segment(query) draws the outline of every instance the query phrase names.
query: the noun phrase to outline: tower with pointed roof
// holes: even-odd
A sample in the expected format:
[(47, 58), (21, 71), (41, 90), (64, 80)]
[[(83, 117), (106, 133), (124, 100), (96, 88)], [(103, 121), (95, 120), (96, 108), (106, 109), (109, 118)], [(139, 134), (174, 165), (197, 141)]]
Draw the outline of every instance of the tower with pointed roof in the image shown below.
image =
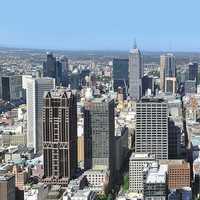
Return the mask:
[(141, 96), (142, 86), (143, 68), (143, 60), (142, 55), (140, 51), (137, 47), (137, 45), (136, 40), (135, 40), (133, 49), (130, 50), (129, 57), (129, 96), (133, 98), (139, 100)]

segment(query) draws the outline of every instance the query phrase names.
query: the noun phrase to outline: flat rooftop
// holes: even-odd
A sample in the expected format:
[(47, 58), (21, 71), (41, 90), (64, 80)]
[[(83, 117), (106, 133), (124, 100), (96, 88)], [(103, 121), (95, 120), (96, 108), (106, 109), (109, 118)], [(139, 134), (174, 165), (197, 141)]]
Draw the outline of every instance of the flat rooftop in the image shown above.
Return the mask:
[(138, 102), (141, 103), (163, 103), (167, 101), (162, 98), (156, 97), (144, 97)]
[(163, 164), (164, 165), (160, 165), (154, 166), (154, 163), (153, 163), (148, 173), (146, 183), (166, 183), (166, 175), (168, 168), (168, 166)]
[(155, 159), (155, 155), (148, 153), (132, 153), (132, 154), (129, 160), (146, 160), (144, 159), (148, 160), (150, 159), (154, 160)]
[(0, 175), (0, 182), (3, 181), (7, 181), (15, 176), (6, 174), (4, 175)]
[(180, 160), (160, 160), (159, 163), (162, 164), (163, 164), (171, 166), (177, 166), (183, 165), (187, 164), (185, 165), (189, 164), (188, 165), (190, 164), (184, 160), (178, 159)]

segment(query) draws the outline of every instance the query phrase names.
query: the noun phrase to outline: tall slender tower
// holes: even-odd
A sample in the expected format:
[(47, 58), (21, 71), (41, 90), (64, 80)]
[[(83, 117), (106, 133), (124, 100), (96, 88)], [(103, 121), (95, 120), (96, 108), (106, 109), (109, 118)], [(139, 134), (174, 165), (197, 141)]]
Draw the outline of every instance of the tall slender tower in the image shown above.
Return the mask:
[(142, 92), (142, 86), (143, 68), (143, 62), (142, 55), (140, 51), (135, 44), (133, 49), (130, 50), (129, 57), (129, 94), (132, 98), (139, 99), (140, 99)]
[(68, 73), (69, 71), (68, 58), (67, 58), (64, 56), (63, 55), (60, 59), (60, 62), (62, 66), (62, 74), (61, 78), (62, 76), (61, 80), (62, 86), (67, 87), (69, 83)]
[(58, 89), (47, 92), (44, 96), (43, 119), (43, 145), (44, 167), (44, 177), (43, 182), (50, 184), (56, 184), (65, 186), (74, 175), (77, 165), (77, 105), (76, 96), (69, 90), (63, 89)]
[(165, 54), (160, 56), (160, 90), (164, 92), (168, 92), (175, 93), (176, 87), (176, 67), (175, 56), (172, 54)]
[(196, 80), (196, 83), (198, 83), (198, 63), (196, 62), (192, 62), (194, 63), (189, 63), (188, 67), (189, 69), (189, 80)]
[(29, 78), (27, 81), (27, 90), (26, 94), (27, 106), (27, 145), (34, 148), (35, 153), (42, 153), (42, 118), (43, 100), (43, 96), (45, 91), (49, 91), (55, 87), (55, 80), (56, 79), (44, 77), (46, 78), (36, 78), (38, 79), (33, 78)]

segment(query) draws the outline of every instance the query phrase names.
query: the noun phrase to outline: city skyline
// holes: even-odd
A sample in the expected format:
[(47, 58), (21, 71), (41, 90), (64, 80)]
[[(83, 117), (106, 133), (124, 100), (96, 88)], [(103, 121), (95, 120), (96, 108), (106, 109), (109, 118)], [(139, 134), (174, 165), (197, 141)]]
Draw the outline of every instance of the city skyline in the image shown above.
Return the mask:
[(8, 0), (1, 3), (0, 22), (0, 134), (0, 200), (141, 200), (200, 200), (200, 42), (199, 37), (200, 29), (197, 25), (199, 3), (193, 0), (189, 2), (185, 0), (179, 1), (111, 0), (107, 1), (81, 0), (59, 0), (55, 1), (39, 0), (26, 0), (14, 1)]
[[(200, 3), (196, 1), (187, 1), (175, 2), (171, 0), (164, 2), (156, 0), (154, 2), (140, 1), (120, 1), (116, 2), (112, 0), (108, 2), (104, 0), (100, 2), (96, 2), (89, 0), (83, 2), (79, 1), (65, 1), (61, 0), (51, 3), (46, 0), (42, 1), (28, 1), (23, 0), (19, 2), (9, 2), (11, 1), (2, 2), (2, 11), (0, 15), (1, 32), (0, 33), (0, 46), (26, 48), (38, 48), (76, 50), (127, 50), (132, 48), (134, 38), (137, 38), (138, 44), (140, 49), (148, 51), (200, 51), (198, 47), (200, 43), (198, 36), (200, 32), (200, 28), (196, 26), (198, 17), (198, 8)], [(56, 15), (52, 14), (59, 9)]]

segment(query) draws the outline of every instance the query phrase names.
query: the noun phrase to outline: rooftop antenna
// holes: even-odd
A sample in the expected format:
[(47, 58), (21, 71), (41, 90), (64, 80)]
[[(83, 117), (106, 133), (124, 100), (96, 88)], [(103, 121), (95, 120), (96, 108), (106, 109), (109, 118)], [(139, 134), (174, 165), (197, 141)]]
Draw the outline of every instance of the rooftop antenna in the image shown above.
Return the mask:
[(169, 52), (172, 52), (172, 41), (170, 39), (169, 44)]
[(133, 48), (136, 49), (137, 47), (136, 37), (134, 40), (134, 44)]

